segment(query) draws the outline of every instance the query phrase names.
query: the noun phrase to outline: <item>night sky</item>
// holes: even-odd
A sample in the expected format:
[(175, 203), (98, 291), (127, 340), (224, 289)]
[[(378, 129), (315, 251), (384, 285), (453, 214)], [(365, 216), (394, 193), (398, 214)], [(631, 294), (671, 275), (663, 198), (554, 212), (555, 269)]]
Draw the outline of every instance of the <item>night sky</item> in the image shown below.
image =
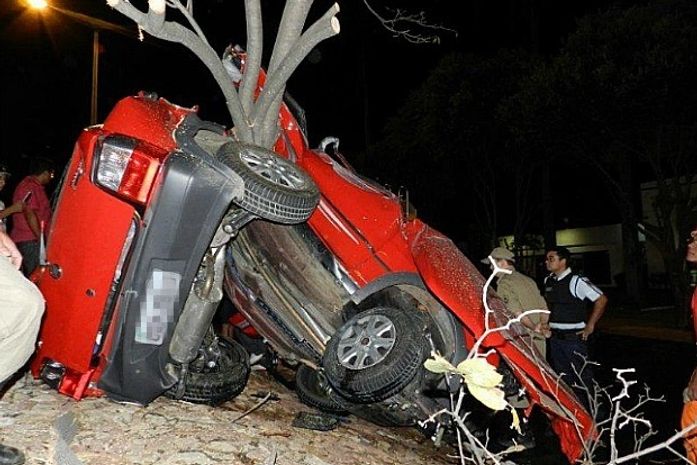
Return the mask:
[[(393, 1), (389, 4), (415, 10), (424, 9), (430, 20), (456, 30), (458, 35), (444, 32), (438, 45), (414, 45), (393, 37), (369, 13), (361, 1), (340, 2), (341, 33), (319, 45), (291, 78), (287, 89), (306, 110), (311, 144), (315, 145), (327, 134), (341, 138), (341, 148), (348, 160), (378, 138), (387, 118), (394, 114), (411, 90), (420, 84), (443, 55), (455, 50), (483, 55), (494, 54), (499, 48), (521, 48), (544, 55), (556, 52), (574, 26), (576, 17), (605, 6), (609, 2), (572, 0), (563, 2), (538, 0)], [(23, 174), (28, 156), (45, 155), (53, 158), (61, 165), (67, 161), (79, 131), (89, 124), (92, 32), (90, 28), (52, 10), (41, 14), (27, 10), (22, 0), (2, 0), (5, 6), (0, 13), (0, 61), (3, 71), (3, 83), (0, 89), (0, 158), (18, 173), (14, 181)], [(100, 0), (52, 0), (52, 5), (86, 14), (131, 28), (131, 38), (110, 32), (101, 32), (98, 121), (102, 121), (117, 100), (142, 90), (153, 91), (175, 103), (187, 106), (198, 104), (203, 118), (230, 125), (219, 90), (203, 65), (184, 47), (149, 37), (139, 43), (134, 25)], [(215, 49), (222, 51), (228, 43), (245, 43), (243, 2), (228, 0), (197, 0), (194, 13)], [(282, 2), (262, 1), (265, 18), (265, 49), (269, 55)], [(321, 15), (331, 2), (317, 0), (312, 8), (310, 20)], [(431, 217), (437, 227), (452, 219)], [(375, 2), (376, 9), (386, 2)], [(0, 194), (6, 200), (9, 191)], [(459, 12), (452, 11), (456, 2)]]

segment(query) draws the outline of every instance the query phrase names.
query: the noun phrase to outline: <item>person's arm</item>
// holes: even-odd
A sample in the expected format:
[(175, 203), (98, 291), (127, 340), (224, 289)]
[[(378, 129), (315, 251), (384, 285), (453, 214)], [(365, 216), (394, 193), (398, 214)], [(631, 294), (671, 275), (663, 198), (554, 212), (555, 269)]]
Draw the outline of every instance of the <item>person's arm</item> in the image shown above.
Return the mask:
[(18, 269), (20, 268), (22, 261), (22, 255), (18, 250), (14, 243), (8, 235), (4, 232), (0, 231), (0, 255), (4, 256), (9, 258), (10, 262)]
[[(523, 313), (523, 309), (520, 300), (512, 283), (505, 279), (500, 279), (498, 286), (497, 293), (505, 303), (509, 311), (518, 318)], [(536, 326), (527, 315), (520, 318), (521, 323), (526, 327), (532, 330), (536, 330)]]
[(607, 305), (608, 299), (604, 294), (601, 294), (594, 302), (593, 308), (591, 314), (587, 323), (585, 327), (581, 332), (582, 339), (587, 339), (594, 331), (596, 323), (598, 322), (604, 313)]
[(15, 213), (18, 213), (23, 211), (24, 206), (23, 202), (19, 201), (17, 201), (8, 207), (2, 210), (0, 210), (0, 220), (10, 216), (11, 215)]
[(25, 217), (29, 226), (33, 233), (37, 241), (41, 237), (41, 233), (40, 224), (38, 217), (35, 211), (31, 208), (25, 206), (24, 213)]
[(692, 401), (697, 400), (697, 368), (695, 368), (692, 374), (686, 389), (684, 393), (685, 399), (687, 401)]

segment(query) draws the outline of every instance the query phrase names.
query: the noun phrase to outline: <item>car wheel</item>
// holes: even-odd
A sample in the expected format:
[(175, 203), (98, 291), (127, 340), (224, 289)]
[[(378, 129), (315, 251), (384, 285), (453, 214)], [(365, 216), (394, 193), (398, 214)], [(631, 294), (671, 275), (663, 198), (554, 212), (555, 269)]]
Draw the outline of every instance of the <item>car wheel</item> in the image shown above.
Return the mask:
[(322, 374), (305, 365), (301, 365), (296, 372), (295, 385), (296, 393), (301, 402), (305, 404), (327, 413), (338, 414), (344, 414), (348, 413), (349, 403), (336, 394)]
[(339, 394), (356, 403), (373, 403), (386, 399), (399, 392), (412, 380), (421, 368), (427, 352), (423, 335), (423, 318), (415, 311), (410, 312), (394, 307), (376, 307), (356, 315), (347, 321), (329, 340), (323, 358), (323, 364), (325, 375), (332, 386)]
[(309, 218), (319, 201), (319, 191), (315, 183), (306, 172), (292, 162), (281, 157), (272, 151), (261, 147), (232, 142), (221, 146), (217, 155), (220, 160), (239, 175), (244, 180), (244, 197), (236, 203), (242, 208), (264, 219), (284, 224), (293, 224), (305, 221)]
[(243, 391), (249, 378), (250, 370), (248, 354), (242, 346), (234, 341), (222, 338), (218, 338), (216, 343), (218, 351), (214, 360), (208, 358), (200, 357), (190, 364), (189, 369), (184, 378), (184, 391), (182, 396), (177, 395), (177, 384), (165, 392), (165, 396), (194, 403), (216, 405), (231, 400)]

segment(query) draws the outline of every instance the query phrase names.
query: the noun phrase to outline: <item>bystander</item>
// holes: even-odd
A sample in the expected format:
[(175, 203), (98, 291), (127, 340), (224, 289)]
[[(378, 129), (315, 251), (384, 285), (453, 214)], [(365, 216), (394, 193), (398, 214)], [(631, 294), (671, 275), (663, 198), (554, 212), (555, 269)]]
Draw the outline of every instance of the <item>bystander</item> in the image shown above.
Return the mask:
[[(693, 424), (697, 423), (697, 368), (695, 368), (688, 383), (683, 395), (684, 399), (684, 404), (681, 421), (682, 428), (686, 428)], [(686, 437), (684, 443), (688, 459), (693, 463), (697, 463), (697, 430), (692, 430)], [(686, 260), (693, 264), (697, 264), (697, 227), (690, 234), (687, 247)], [(691, 303), (692, 319), (695, 335), (697, 335), (697, 288), (693, 293)]]
[[(3, 387), (10, 379), (27, 361), (35, 349), (35, 343), (44, 309), (44, 299), (36, 286), (23, 276), (19, 270), (22, 260), (22, 256), (8, 235), (4, 232), (0, 232), (0, 393), (4, 392)], [(19, 465), (24, 463), (24, 455), (15, 448), (0, 444), (0, 465)]]
[[(13, 214), (16, 213), (22, 212), (23, 208), (23, 202), (21, 201), (14, 202), (13, 204), (6, 208), (4, 202), (0, 199), (0, 232), (7, 232), (7, 218)], [(5, 165), (0, 164), (0, 192), (4, 189), (8, 178), (10, 177), (10, 173)]]
[(32, 167), (31, 174), (23, 179), (17, 186), (14, 192), (13, 202), (24, 202), (23, 214), (12, 215), (13, 224), (11, 231), (11, 237), (24, 258), (23, 263), (23, 273), (28, 276), (39, 264), (40, 242), (43, 231), (49, 228), (51, 217), (51, 207), (44, 187), (54, 178), (54, 166), (52, 161), (45, 158), (37, 157), (32, 160)]

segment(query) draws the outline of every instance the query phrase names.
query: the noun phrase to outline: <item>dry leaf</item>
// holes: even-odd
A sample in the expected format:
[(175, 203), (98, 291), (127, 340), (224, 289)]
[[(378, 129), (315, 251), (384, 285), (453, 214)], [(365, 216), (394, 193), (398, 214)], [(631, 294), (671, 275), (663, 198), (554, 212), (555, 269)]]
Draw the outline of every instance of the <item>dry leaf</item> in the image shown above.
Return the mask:
[(443, 357), (437, 354), (433, 354), (433, 358), (427, 359), (424, 363), (424, 367), (428, 370), (434, 373), (448, 373), (457, 372), (457, 369), (447, 360)]

